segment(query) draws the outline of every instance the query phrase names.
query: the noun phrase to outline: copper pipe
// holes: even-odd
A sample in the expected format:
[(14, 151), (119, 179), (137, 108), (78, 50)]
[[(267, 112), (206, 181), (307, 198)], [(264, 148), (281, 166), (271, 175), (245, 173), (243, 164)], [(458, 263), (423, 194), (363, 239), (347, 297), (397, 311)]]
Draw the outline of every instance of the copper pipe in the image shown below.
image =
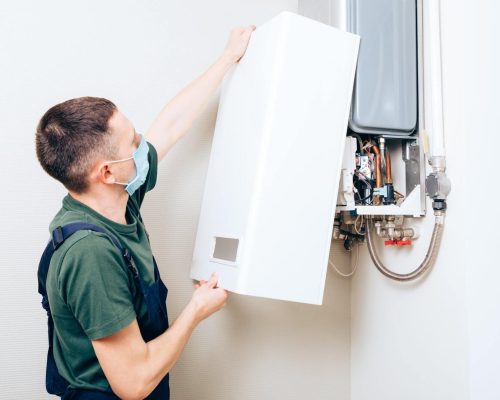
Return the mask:
[(381, 167), (380, 152), (377, 146), (373, 144), (373, 149), (375, 154), (376, 174), (376, 187), (378, 188), (382, 187), (382, 178)]
[[(380, 153), (379, 149), (374, 143), (372, 147), (373, 149), (375, 154), (376, 176), (376, 185), (375, 183), (376, 188), (378, 188), (382, 187), (382, 177), (381, 170)], [(380, 196), (373, 196), (373, 203), (376, 205), (380, 204)]]
[(387, 148), (386, 151), (385, 157), (386, 163), (386, 183), (388, 184), (392, 184), (393, 182), (392, 178), (391, 163), (390, 153)]

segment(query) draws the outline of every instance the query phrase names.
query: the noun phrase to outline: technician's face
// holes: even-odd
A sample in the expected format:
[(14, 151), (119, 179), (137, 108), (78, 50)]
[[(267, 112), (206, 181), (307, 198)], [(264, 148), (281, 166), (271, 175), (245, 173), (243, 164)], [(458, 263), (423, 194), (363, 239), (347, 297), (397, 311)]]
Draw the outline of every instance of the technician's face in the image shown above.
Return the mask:
[[(131, 157), (133, 153), (138, 147), (140, 143), (141, 137), (136, 131), (132, 123), (119, 111), (115, 111), (109, 122), (109, 128), (111, 131), (112, 139), (114, 146), (117, 150), (116, 159), (119, 160)], [(123, 182), (127, 182), (135, 176), (135, 167), (134, 160), (131, 159), (120, 163), (110, 164), (110, 167), (117, 181)]]

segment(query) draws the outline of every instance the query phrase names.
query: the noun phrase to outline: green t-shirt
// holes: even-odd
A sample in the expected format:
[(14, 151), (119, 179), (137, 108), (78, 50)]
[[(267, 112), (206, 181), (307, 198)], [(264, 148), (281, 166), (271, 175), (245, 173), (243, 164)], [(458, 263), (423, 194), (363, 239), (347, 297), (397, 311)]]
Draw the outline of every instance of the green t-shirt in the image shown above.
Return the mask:
[[(75, 233), (65, 241), (52, 257), (47, 278), (47, 290), (50, 307), (54, 322), (53, 353), (60, 374), (70, 383), (70, 387), (100, 390), (109, 389), (109, 384), (99, 364), (90, 341), (108, 336), (127, 326), (136, 318), (140, 324), (141, 319), (146, 317), (147, 307), (120, 252), (105, 235), (94, 231), (84, 230)], [(157, 153), (154, 147), (149, 143), (148, 159), (150, 167), (145, 183), (129, 197), (129, 202), (135, 202), (136, 207), (127, 207), (126, 218), (128, 224), (121, 224), (110, 220), (68, 194), (63, 200), (62, 207), (50, 224), (50, 231), (59, 226), (78, 221), (90, 223), (103, 227), (116, 236), (131, 252), (140, 274), (148, 286), (154, 282), (154, 274), (152, 253), (144, 226), (132, 210), (139, 209), (146, 193), (155, 187), (157, 174)]]

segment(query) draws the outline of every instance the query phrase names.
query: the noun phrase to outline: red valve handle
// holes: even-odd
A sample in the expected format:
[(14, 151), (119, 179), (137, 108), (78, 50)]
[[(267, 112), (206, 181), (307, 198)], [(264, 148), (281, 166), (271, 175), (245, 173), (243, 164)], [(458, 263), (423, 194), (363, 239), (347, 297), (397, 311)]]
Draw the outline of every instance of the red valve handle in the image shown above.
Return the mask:
[(386, 246), (391, 245), (397, 245), (398, 247), (410, 245), (412, 244), (412, 241), (410, 239), (404, 240), (397, 240), (393, 239), (395, 240), (385, 240), (384, 243)]

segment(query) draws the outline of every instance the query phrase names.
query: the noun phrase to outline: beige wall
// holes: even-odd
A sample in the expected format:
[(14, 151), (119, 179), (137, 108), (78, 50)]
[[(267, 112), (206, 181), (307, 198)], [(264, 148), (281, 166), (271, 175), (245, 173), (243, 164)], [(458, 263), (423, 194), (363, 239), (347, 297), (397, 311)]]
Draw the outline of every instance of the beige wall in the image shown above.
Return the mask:
[[(52, 398), (44, 393), (44, 367), (47, 342), (44, 316), (36, 286), (36, 269), (39, 257), (48, 237), (48, 223), (59, 207), (65, 192), (61, 186), (46, 175), (37, 163), (34, 150), (34, 128), (42, 113), (52, 105), (69, 98), (85, 95), (109, 97), (134, 122), (139, 133), (144, 131), (164, 103), (185, 85), (204, 71), (223, 49), (230, 29), (239, 24), (261, 24), (282, 10), (297, 11), (297, 0), (249, 1), (115, 1), (101, 2), (96, 0), (83, 2), (21, 0), (0, 3), (0, 130), (3, 141), (0, 151), (1, 174), (4, 184), (0, 209), (3, 227), (1, 235), (0, 274), (1, 333), (0, 398)], [(172, 398), (176, 400), (191, 399), (349, 399), (349, 282), (328, 274), (324, 305), (320, 307), (231, 295), (223, 311), (200, 325), (172, 373)], [(182, 139), (161, 164), (157, 188), (149, 195), (144, 206), (144, 217), (149, 228), (162, 275), (169, 288), (168, 307), (172, 321), (188, 301), (193, 290), (189, 270), (218, 102), (216, 94), (188, 136)]]
[[(322, 307), (231, 295), (225, 309), (199, 326), (171, 375), (173, 400), (309, 399), (314, 400), (425, 399), (482, 400), (497, 399), (500, 392), (496, 375), (499, 360), (498, 263), (493, 253), (497, 241), (495, 217), (485, 212), (498, 190), (492, 147), (498, 100), (494, 94), (484, 98), (477, 85), (492, 91), (499, 58), (492, 55), (483, 63), (480, 55), (496, 45), (493, 1), (488, 10), (476, 9), (477, 16), (490, 18), (486, 24), (465, 25), (463, 2), (442, 0), (444, 113), (449, 172), (453, 187), (441, 253), (432, 272), (418, 284), (395, 285), (377, 272), (363, 251), (359, 268), (352, 283), (328, 272), (324, 302)], [(138, 131), (144, 131), (163, 104), (207, 67), (223, 49), (230, 29), (237, 24), (262, 23), (282, 10), (297, 10), (297, 0), (249, 1), (96, 1), (81, 2), (20, 0), (15, 2), (0, 2), (0, 162), (1, 193), (0, 276), (0, 399), (50, 399), (44, 392), (44, 367), (47, 342), (44, 316), (36, 286), (36, 265), (48, 236), (47, 226), (66, 191), (42, 171), (34, 155), (34, 129), (38, 119), (48, 107), (62, 100), (87, 94), (111, 98), (135, 124)], [(217, 109), (217, 93), (188, 136), (182, 139), (161, 164), (157, 188), (146, 198), (144, 213), (162, 275), (169, 288), (168, 305), (172, 321), (188, 301), (193, 290), (189, 270)], [(428, 240), (432, 217), (418, 223), (422, 233), (414, 251), (386, 252), (391, 264), (403, 271), (421, 260)], [(466, 35), (469, 59), (465, 82), (463, 75), (463, 39)], [(348, 258), (336, 244), (339, 264), (347, 264)], [(465, 96), (462, 90), (464, 81), (470, 92)], [(482, 211), (469, 212), (478, 203)], [(464, 32), (480, 32), (472, 37)]]

